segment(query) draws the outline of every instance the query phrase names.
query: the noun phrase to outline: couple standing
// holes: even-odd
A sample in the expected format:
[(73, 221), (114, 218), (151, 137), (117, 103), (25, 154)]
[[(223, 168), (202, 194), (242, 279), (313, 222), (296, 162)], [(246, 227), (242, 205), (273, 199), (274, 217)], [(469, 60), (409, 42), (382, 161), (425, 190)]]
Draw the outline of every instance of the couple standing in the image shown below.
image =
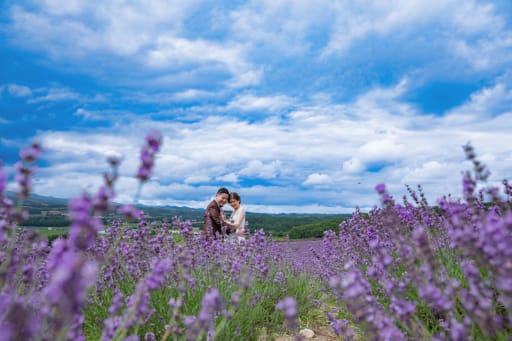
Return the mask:
[[(233, 234), (238, 241), (239, 242), (245, 240), (245, 207), (241, 206), (241, 198), (239, 194), (235, 192), (229, 193), (228, 189), (224, 187), (218, 188), (218, 190), (214, 199), (209, 204), (205, 210), (204, 217), (204, 235), (209, 240), (211, 236), (215, 239), (219, 238), (224, 239), (225, 235)], [(224, 210), (221, 208), (229, 201), (233, 211), (227, 220)]]

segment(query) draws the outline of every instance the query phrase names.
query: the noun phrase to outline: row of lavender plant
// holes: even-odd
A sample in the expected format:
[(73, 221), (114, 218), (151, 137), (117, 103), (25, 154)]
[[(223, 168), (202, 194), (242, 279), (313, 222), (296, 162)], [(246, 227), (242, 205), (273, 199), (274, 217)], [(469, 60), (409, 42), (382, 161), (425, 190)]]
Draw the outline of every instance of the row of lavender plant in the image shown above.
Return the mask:
[[(35, 142), (29, 149), (21, 152), (22, 161), (16, 165), (17, 172), (16, 179), (20, 187), (17, 207), (6, 195), (7, 174), (0, 166), (0, 340), (146, 340), (253, 339), (257, 337), (255, 326), (281, 325), (284, 313), (286, 325), (294, 331), (297, 327), (297, 300), (302, 310), (310, 308), (306, 277), (295, 276), (292, 280), (282, 259), (286, 252), (281, 244), (275, 243), (260, 230), (242, 244), (207, 240), (192, 233), (192, 225), (175, 217), (170, 227), (167, 222), (149, 222), (140, 210), (130, 205), (123, 206), (117, 211), (125, 220), (114, 220), (110, 226), (104, 226), (102, 215), (112, 209), (119, 164), (117, 159), (109, 158), (110, 171), (104, 174), (104, 184), (94, 196), (86, 193), (70, 201), (69, 206), (70, 227), (67, 238), (58, 238), (50, 246), (46, 239), (29, 230), (21, 230), (17, 227), (29, 216), (23, 209), (23, 200), (29, 197), (31, 190), (31, 176), (35, 170), (35, 164), (43, 149)], [(163, 137), (156, 131), (150, 131), (141, 152), (141, 165), (136, 175), (142, 184), (149, 179)], [(177, 244), (170, 228), (181, 230), (182, 242)], [(297, 299), (289, 297), (295, 290)], [(107, 233), (98, 235), (103, 230)]]
[(334, 329), (347, 340), (359, 337), (370, 340), (510, 340), (512, 336), (512, 213), (509, 199), (512, 191), (509, 181), (503, 180), (505, 196), (501, 196), (498, 188), (487, 186), (486, 181), (490, 173), (476, 158), (473, 148), (468, 144), (464, 149), (468, 159), (473, 162), (474, 171), (463, 173), (463, 196), (459, 200), (447, 196), (440, 199), (437, 207), (429, 206), (420, 185), (417, 192), (409, 189), (410, 198), (404, 197), (401, 204), (394, 201), (382, 183), (375, 189), (381, 195), (382, 205), (367, 214), (356, 211), (351, 218), (341, 223), (338, 235), (331, 231), (324, 234), (322, 250), (315, 253), (316, 274), (326, 282), (329, 294), (335, 296), (345, 312), (337, 313), (328, 312), (328, 317)]

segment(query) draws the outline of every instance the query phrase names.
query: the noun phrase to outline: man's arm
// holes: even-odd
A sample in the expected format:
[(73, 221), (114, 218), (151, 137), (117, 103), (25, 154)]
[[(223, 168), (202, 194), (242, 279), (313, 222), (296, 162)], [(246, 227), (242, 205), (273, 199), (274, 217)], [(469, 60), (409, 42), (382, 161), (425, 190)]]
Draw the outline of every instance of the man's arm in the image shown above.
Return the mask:
[(208, 208), (208, 210), (209, 216), (212, 222), (212, 225), (219, 227), (223, 226), (222, 225), (222, 220), (219, 209), (213, 205)]

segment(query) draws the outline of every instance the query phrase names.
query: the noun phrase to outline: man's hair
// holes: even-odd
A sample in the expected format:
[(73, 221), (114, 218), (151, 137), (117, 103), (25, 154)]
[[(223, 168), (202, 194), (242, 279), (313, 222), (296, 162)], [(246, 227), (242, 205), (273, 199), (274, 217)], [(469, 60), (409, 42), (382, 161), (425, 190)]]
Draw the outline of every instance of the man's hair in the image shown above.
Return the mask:
[(216, 194), (219, 195), (223, 194), (227, 194), (229, 196), (230, 193), (229, 192), (227, 188), (223, 187), (222, 187), (220, 188), (219, 188)]

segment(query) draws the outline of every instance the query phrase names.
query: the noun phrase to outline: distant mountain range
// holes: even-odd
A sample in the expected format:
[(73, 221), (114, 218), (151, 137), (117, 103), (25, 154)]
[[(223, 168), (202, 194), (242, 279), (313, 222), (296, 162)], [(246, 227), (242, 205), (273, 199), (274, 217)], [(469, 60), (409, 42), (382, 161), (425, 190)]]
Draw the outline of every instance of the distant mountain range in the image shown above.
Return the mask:
[[(341, 220), (349, 216), (345, 214), (275, 214), (257, 213), (247, 212), (247, 220), (251, 231), (259, 229), (263, 229), (267, 231), (271, 231), (276, 235), (283, 235), (288, 231), (298, 226), (306, 225), (326, 221)], [(69, 226), (68, 213), (68, 199), (51, 197), (32, 194), (28, 199), (24, 200), (23, 207), (28, 211), (30, 216), (28, 220), (23, 223), (24, 226), (39, 227), (60, 227)], [(138, 205), (143, 210), (149, 221), (161, 221), (166, 218), (170, 223), (172, 217), (177, 216), (185, 220), (191, 221), (194, 227), (202, 228), (203, 214), (204, 210), (186, 207), (168, 206), (148, 206)], [(14, 193), (8, 191), (8, 197), (16, 201), (18, 200)], [(115, 211), (105, 217), (114, 219)]]

